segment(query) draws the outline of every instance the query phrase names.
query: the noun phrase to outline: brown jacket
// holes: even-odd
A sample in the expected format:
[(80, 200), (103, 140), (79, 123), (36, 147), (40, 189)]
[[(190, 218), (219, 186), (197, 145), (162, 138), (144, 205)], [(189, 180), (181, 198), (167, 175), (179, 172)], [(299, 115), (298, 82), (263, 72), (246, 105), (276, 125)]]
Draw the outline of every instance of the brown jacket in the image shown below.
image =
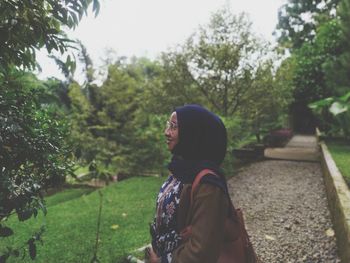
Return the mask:
[(199, 184), (194, 191), (192, 203), (190, 204), (191, 185), (184, 185), (180, 198), (179, 211), (177, 220), (179, 232), (187, 226), (192, 225), (192, 233), (190, 238), (179, 246), (174, 252), (173, 255), (172, 263), (214, 263), (217, 261), (222, 243), (224, 239), (224, 224), (229, 206), (227, 197), (223, 191), (219, 187), (209, 184)]

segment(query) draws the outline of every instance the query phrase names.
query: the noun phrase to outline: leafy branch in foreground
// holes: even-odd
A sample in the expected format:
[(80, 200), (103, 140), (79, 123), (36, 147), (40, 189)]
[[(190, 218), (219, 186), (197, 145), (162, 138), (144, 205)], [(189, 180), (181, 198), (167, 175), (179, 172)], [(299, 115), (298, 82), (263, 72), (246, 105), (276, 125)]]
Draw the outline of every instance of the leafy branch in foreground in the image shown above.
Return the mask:
[[(41, 237), (44, 232), (44, 226), (42, 226), (39, 231), (38, 231), (21, 246), (17, 248), (9, 247), (7, 247), (7, 251), (0, 255), (0, 263), (5, 263), (10, 256), (19, 257), (22, 255), (22, 258), (23, 260), (26, 254), (26, 248), (28, 248), (30, 258), (33, 260), (36, 258), (37, 252), (36, 247), (36, 243), (38, 240), (42, 244), (43, 242), (41, 238)], [(9, 227), (5, 227), (0, 225), (0, 237), (7, 237), (13, 234), (13, 232)], [(6, 230), (6, 233), (2, 232)], [(22, 250), (22, 254), (21, 253)]]
[(25, 0), (19, 1), (3, 0), (0, 5), (0, 67), (6, 70), (11, 65), (32, 69), (36, 67), (35, 55), (38, 49), (45, 47), (50, 54), (53, 49), (63, 54), (75, 43), (66, 36), (63, 29), (64, 27), (75, 28), (79, 23), (83, 15), (87, 13), (89, 5), (93, 2), (93, 10), (96, 16), (98, 14), (100, 7), (98, 0), (71, 0), (67, 1), (61, 0), (57, 1), (49, 0)]

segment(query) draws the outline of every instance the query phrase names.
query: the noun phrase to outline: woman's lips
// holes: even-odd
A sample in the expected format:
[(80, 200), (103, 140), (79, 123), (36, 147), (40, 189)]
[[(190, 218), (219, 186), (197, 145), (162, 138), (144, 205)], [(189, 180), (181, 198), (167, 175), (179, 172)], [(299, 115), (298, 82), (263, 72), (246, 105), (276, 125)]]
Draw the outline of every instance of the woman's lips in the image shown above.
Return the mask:
[(173, 141), (170, 139), (166, 139), (166, 143), (169, 144)]

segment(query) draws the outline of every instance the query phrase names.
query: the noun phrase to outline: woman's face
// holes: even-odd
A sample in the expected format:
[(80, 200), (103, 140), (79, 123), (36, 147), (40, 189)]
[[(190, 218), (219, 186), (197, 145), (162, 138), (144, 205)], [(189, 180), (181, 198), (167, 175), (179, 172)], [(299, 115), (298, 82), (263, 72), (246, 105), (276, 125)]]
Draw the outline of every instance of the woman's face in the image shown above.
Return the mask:
[(169, 151), (172, 151), (178, 142), (179, 141), (178, 132), (178, 125), (176, 112), (173, 112), (170, 117), (169, 121), (167, 121), (166, 129), (165, 129), (164, 133), (166, 138), (166, 142), (168, 146)]

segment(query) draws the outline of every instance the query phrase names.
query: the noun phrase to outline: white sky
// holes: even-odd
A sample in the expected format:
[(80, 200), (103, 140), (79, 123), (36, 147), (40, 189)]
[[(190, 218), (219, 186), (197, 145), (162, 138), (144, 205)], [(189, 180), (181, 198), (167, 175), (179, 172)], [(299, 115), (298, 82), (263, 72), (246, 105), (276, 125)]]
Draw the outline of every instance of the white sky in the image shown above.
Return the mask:
[[(247, 12), (253, 24), (253, 30), (271, 42), (275, 42), (272, 34), (277, 23), (278, 9), (286, 0), (100, 0), (101, 8), (99, 15), (95, 18), (92, 14), (83, 18), (79, 25), (74, 31), (69, 33), (71, 37), (80, 39), (85, 46), (95, 65), (99, 66), (107, 48), (113, 48), (118, 56), (144, 56), (155, 59), (159, 53), (178, 44), (182, 44), (199, 26), (208, 23), (212, 13), (228, 4), (235, 14)], [(41, 78), (53, 76), (59, 77), (60, 75), (55, 64), (46, 58), (45, 52), (38, 52), (38, 60), (42, 68)]]

